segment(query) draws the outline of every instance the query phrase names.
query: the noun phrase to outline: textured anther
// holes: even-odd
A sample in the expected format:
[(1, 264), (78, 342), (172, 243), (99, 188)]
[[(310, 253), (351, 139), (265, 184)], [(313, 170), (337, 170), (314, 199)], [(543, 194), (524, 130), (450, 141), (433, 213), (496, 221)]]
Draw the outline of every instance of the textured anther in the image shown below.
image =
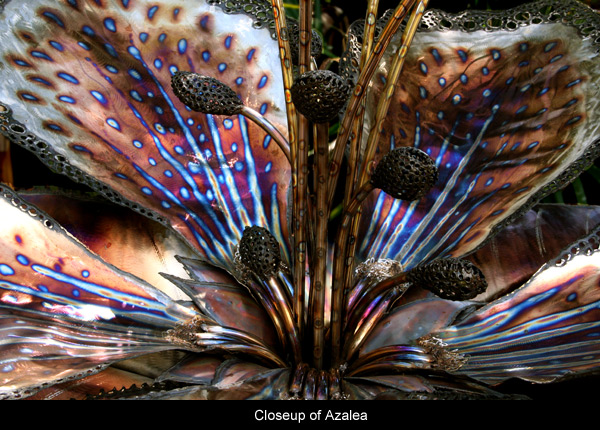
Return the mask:
[(339, 75), (327, 70), (315, 70), (304, 73), (297, 78), (291, 88), (292, 99), (298, 111), (307, 118), (315, 123), (325, 123), (335, 118), (345, 104), (350, 92), (351, 88)]
[(255, 226), (251, 227), (246, 227), (239, 245), (239, 254), (243, 265), (261, 278), (265, 279), (273, 276), (280, 270), (281, 258), (279, 244), (273, 235), (267, 229), (260, 227)]
[(479, 268), (469, 261), (455, 258), (437, 259), (428, 264), (416, 267), (407, 274), (407, 280), (413, 284), (429, 290), (441, 298), (456, 301), (472, 299), (486, 290), (487, 284), (485, 277)]
[[(293, 64), (298, 65), (299, 63), (300, 30), (300, 26), (298, 22), (294, 20), (288, 19), (287, 23), (288, 31), (288, 38), (291, 52), (290, 53)], [(316, 30), (312, 30), (310, 50), (312, 57), (318, 57), (322, 52), (322, 38)]]
[(187, 106), (194, 111), (208, 114), (221, 115), (233, 115), (239, 113), (243, 106), (242, 102), (232, 89), (220, 81), (214, 78), (205, 76), (195, 73), (178, 71), (172, 76), (171, 83), (174, 94)]
[(411, 201), (420, 200), (434, 186), (438, 178), (438, 171), (433, 160), (424, 152), (418, 148), (410, 147), (400, 147), (394, 149), (384, 156), (377, 165), (371, 177), (371, 182), (374, 187), (379, 188), (394, 198)]

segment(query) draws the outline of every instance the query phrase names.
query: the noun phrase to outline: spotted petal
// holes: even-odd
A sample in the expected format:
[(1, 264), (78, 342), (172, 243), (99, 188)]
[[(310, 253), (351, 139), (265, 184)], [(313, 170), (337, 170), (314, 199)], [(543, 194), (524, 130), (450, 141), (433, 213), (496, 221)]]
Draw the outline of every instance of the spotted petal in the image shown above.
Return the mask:
[(228, 14), (215, 2), (185, 0), (176, 5), (163, 1), (83, 1), (65, 0), (57, 2), (37, 1), (29, 2), (11, 1), (4, 7), (0, 32), (3, 64), (2, 79), (12, 85), (4, 85), (0, 93), (2, 108), (0, 119), (2, 132), (18, 143), (35, 152), (53, 168), (89, 185), (113, 200), (149, 216), (176, 230), (202, 255), (218, 265), (231, 269), (233, 249), (247, 224), (267, 227), (287, 249), (286, 207), (290, 176), (289, 165), (284, 154), (261, 129), (241, 116), (225, 117), (200, 114), (190, 111), (174, 96), (170, 87), (171, 75), (178, 70), (187, 70), (216, 77), (233, 88), (245, 104), (262, 113), (285, 133), (285, 112), (277, 43), (267, 29), (256, 28), (265, 25), (265, 18), (243, 14)]
[(92, 254), (49, 217), (21, 199), (11, 190), (3, 186), (0, 189), (0, 214), (3, 224), (0, 253), (0, 328), (2, 332), (0, 348), (2, 374), (0, 396), (18, 397), (48, 384), (81, 377), (101, 369), (112, 362), (141, 354), (175, 348), (164, 336), (165, 331), (198, 315), (195, 311), (176, 303), (167, 296), (148, 284), (109, 265)]
[[(365, 257), (398, 259), (406, 268), (437, 257), (458, 256), (477, 248), (491, 235), (512, 221), (542, 197), (571, 181), (596, 155), (600, 123), (597, 94), (600, 81), (597, 58), (600, 17), (590, 9), (574, 1), (556, 2), (543, 0), (534, 4), (503, 12), (477, 12), (452, 15), (437, 11), (428, 12), (410, 50), (388, 114), (380, 125), (383, 131), (379, 143), (379, 153), (384, 154), (393, 146), (415, 146), (428, 153), (439, 169), (439, 180), (426, 197), (416, 202), (395, 201), (381, 192), (374, 196), (365, 212), (373, 215), (366, 217), (361, 253)], [(391, 54), (400, 45), (397, 37), (371, 84), (367, 113), (367, 131), (374, 125), (375, 111), (390, 66)]]
[[(148, 218), (130, 211), (126, 208), (112, 204), (102, 199), (68, 193), (34, 191), (19, 193), (22, 198), (45, 212), (92, 251), (106, 261), (124, 271), (140, 278), (177, 300), (191, 300), (169, 281), (159, 274), (162, 272), (178, 276), (185, 276), (186, 272), (184, 267), (175, 257), (194, 257), (195, 253), (173, 232)], [(209, 273), (218, 269), (205, 267), (204, 272)]]

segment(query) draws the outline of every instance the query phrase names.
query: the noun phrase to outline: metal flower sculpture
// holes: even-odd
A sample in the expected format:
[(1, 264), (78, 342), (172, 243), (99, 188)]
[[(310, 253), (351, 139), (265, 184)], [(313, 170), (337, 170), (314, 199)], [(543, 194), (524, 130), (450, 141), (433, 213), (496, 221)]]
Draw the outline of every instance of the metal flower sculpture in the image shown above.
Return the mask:
[[(467, 12), (456, 15), (426, 9), (427, 0), (405, 0), (378, 18), (378, 1), (370, 0), (365, 20), (352, 25), (337, 74), (315, 63), (321, 45), (311, 28), (312, 2), (301, 0), (299, 22), (286, 20), (281, 3), (258, 0), (40, 0), (3, 2), (1, 30), (0, 130), (15, 143), (32, 151), (52, 169), (88, 186), (109, 201), (83, 200), (72, 195), (31, 192), (20, 194), (0, 184), (0, 391), (2, 398), (118, 397), (204, 399), (277, 398), (502, 398), (494, 386), (515, 377), (541, 384), (587, 374), (600, 365), (600, 252), (600, 207), (533, 205), (575, 178), (599, 153), (600, 16), (579, 2), (543, 0), (505, 12)], [(329, 139), (329, 123), (340, 121), (337, 138)], [(343, 209), (337, 218), (330, 215), (339, 203)]]

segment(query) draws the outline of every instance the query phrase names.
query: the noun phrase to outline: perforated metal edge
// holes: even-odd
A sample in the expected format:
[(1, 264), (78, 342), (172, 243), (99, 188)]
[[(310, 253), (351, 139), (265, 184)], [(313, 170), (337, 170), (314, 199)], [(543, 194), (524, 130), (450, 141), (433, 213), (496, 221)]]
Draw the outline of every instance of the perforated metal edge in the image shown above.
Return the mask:
[[(590, 7), (576, 0), (541, 0), (502, 11), (490, 11), (470, 10), (457, 13), (450, 13), (437, 9), (430, 9), (425, 12), (420, 23), (419, 32), (447, 31), (454, 30), (465, 32), (485, 31), (492, 32), (500, 30), (509, 31), (515, 31), (522, 27), (535, 24), (554, 23), (559, 23), (576, 28), (583, 39), (593, 39), (592, 44), (595, 48), (595, 52), (600, 52), (600, 16)], [(340, 69), (345, 77), (351, 78), (355, 83), (358, 76), (358, 63), (364, 20), (358, 20), (351, 25), (348, 32), (348, 40), (347, 49), (340, 58)], [(384, 27), (394, 11), (387, 10), (378, 21), (376, 27), (376, 37)], [(405, 25), (405, 21), (398, 31), (403, 32)]]
[(220, 7), (226, 14), (244, 14), (254, 19), (253, 26), (257, 29), (268, 28), (271, 33), (271, 37), (275, 40), (277, 40), (277, 36), (274, 16), (273, 13), (273, 7), (270, 1), (264, 0), (207, 0), (207, 4)]

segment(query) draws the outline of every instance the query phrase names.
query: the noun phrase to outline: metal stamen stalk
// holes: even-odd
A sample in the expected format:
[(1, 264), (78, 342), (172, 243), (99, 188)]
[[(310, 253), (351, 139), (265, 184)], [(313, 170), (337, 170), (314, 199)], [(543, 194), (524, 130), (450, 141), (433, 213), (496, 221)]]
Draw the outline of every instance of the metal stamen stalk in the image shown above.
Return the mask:
[(287, 366), (285, 362), (275, 353), (263, 344), (260, 340), (249, 334), (238, 330), (221, 327), (212, 320), (205, 316), (198, 315), (184, 324), (179, 325), (174, 328), (167, 331), (166, 336), (171, 342), (184, 345), (184, 349), (200, 349), (206, 351), (217, 349), (234, 353), (242, 353), (254, 356), (260, 360), (268, 363), (283, 367)]
[(229, 86), (214, 78), (191, 72), (178, 71), (171, 78), (172, 90), (181, 102), (194, 111), (207, 114), (220, 115), (242, 115), (263, 129), (274, 140), (284, 153), (291, 164), (290, 144), (280, 131), (262, 115), (253, 109), (244, 105), (235, 92)]
[(347, 302), (347, 314), (344, 323), (344, 328), (347, 333), (347, 337), (350, 338), (365, 317), (369, 312), (369, 308), (379, 301), (389, 291), (399, 286), (404, 290), (408, 287), (405, 272), (397, 276), (393, 276), (378, 283), (363, 291), (361, 296), (355, 299), (354, 303), (350, 304), (349, 299)]
[(280, 131), (274, 125), (258, 112), (253, 109), (243, 105), (239, 113), (263, 129), (268, 134), (269, 134), (280, 148), (290, 163), (294, 162), (291, 158), (290, 148), (290, 144)]
[(266, 348), (255, 345), (233, 344), (221, 344), (213, 347), (207, 346), (207, 349), (217, 349), (232, 353), (240, 353), (254, 356), (262, 360), (276, 365), (276, 366), (284, 368), (289, 366), (275, 354)]
[(329, 217), (329, 208), (327, 200), (327, 167), (329, 151), (328, 146), (328, 123), (316, 125), (316, 139), (315, 160), (316, 164), (315, 175), (316, 198), (315, 211), (315, 222), (316, 230), (313, 277), (311, 284), (310, 302), (312, 311), (311, 316), (313, 331), (313, 365), (320, 370), (323, 365), (325, 318), (325, 300), (326, 294), (328, 241), (327, 236), (327, 229)]
[(330, 164), (329, 181), (329, 201), (332, 200), (338, 177), (342, 159), (350, 133), (354, 129), (353, 124), (357, 117), (357, 112), (366, 93), (366, 89), (384, 53), (392, 38), (400, 26), (409, 9), (412, 7), (416, 0), (403, 0), (396, 8), (392, 16), (381, 33), (371, 56), (366, 63), (364, 68), (361, 72), (351, 97), (343, 119), (341, 123), (336, 145), (333, 152)]
[(345, 266), (354, 262), (344, 260), (345, 255), (344, 250), (347, 244), (352, 220), (369, 194), (375, 188), (372, 183), (367, 183), (359, 191), (352, 201), (346, 206), (340, 227), (336, 239), (335, 247), (337, 254), (334, 260), (332, 288), (331, 331), (332, 361), (335, 366), (341, 365), (340, 359), (341, 347), (341, 334), (342, 324), (344, 317), (343, 312), (343, 308), (345, 293), (344, 289), (346, 284), (343, 278), (345, 271)]
[(414, 357), (415, 361), (422, 361), (429, 362), (433, 361), (431, 357), (429, 357), (426, 349), (419, 346), (397, 345), (388, 345), (390, 346), (381, 347), (365, 353), (353, 361), (348, 370), (352, 373), (367, 364), (382, 361), (389, 361), (393, 358), (397, 358), (401, 355)]
[[(349, 147), (348, 165), (344, 201), (346, 205), (358, 188), (359, 183), (356, 179), (358, 175), (360, 144), (362, 140), (363, 129), (364, 109), (364, 98), (356, 115), (356, 119), (353, 124), (353, 130), (351, 134), (351, 139)], [(372, 54), (373, 45), (376, 31), (377, 15), (379, 0), (369, 0), (366, 13), (360, 62), (359, 71), (363, 70), (368, 60)]]
[[(368, 181), (371, 174), (370, 168), (375, 156), (383, 129), (383, 123), (386, 119), (393, 95), (405, 61), (406, 55), (416, 33), (417, 29), (429, 0), (421, 0), (413, 9), (408, 20), (407, 25), (403, 34), (400, 48), (395, 53), (391, 68), (386, 79), (386, 84), (377, 107), (374, 123), (369, 133), (368, 138), (362, 159), (362, 164), (358, 163), (354, 167), (358, 172), (352, 178), (353, 181), (357, 177), (356, 186), (358, 188), (364, 183)], [(352, 236), (356, 237), (359, 228), (361, 217), (360, 211), (353, 221), (352, 232)], [(356, 242), (349, 245), (347, 251), (347, 259), (353, 259), (356, 251)], [(356, 129), (354, 133), (362, 135), (362, 121), (356, 121), (359, 134)], [(360, 149), (360, 138), (358, 143), (351, 146), (351, 151), (355, 145)], [(365, 24), (365, 37), (367, 37), (367, 30), (369, 27)], [(364, 111), (362, 108), (358, 114), (364, 116)], [(352, 267), (348, 266), (347, 270), (351, 271)], [(346, 274), (347, 279), (350, 274)]]
[[(376, 350), (372, 353), (360, 358), (357, 362), (353, 364), (352, 368), (347, 371), (346, 376), (349, 377), (365, 374), (390, 374), (418, 369), (433, 369), (437, 367), (435, 358), (422, 348), (418, 348), (401, 346), (393, 346), (385, 351)], [(390, 349), (397, 347), (397, 352)]]
[(328, 174), (329, 150), (328, 146), (329, 128), (329, 120), (333, 119), (341, 110), (345, 102), (349, 87), (339, 75), (326, 70), (315, 70), (304, 73), (297, 78), (291, 90), (294, 103), (301, 114), (315, 123), (315, 143), (314, 147), (315, 157), (315, 201), (312, 216), (315, 236), (311, 271), (311, 288), (309, 296), (310, 316), (308, 323), (312, 325), (313, 341), (313, 364), (317, 369), (321, 369), (323, 365), (325, 318), (327, 238), (327, 230), (330, 207), (328, 200), (327, 178)]
[(364, 160), (359, 181), (359, 185), (367, 181), (371, 173), (368, 168), (375, 155), (380, 137), (383, 130), (383, 123), (387, 116), (397, 82), (400, 76), (406, 57), (409, 48), (413, 40), (428, 1), (429, 0), (421, 0), (413, 10), (409, 18), (406, 29), (402, 36), (402, 40), (400, 48), (395, 53), (391, 68), (386, 79), (386, 84), (377, 107), (375, 121), (371, 128), (363, 160)]
[[(309, 321), (305, 321), (306, 310), (305, 289), (307, 288), (306, 277), (307, 251), (313, 247), (310, 220), (313, 209), (308, 196), (308, 177), (310, 126), (308, 119), (303, 115), (298, 115), (298, 146), (297, 157), (293, 162), (296, 181), (296, 192), (294, 198), (294, 248), (296, 256), (293, 267), (293, 276), (295, 288), (294, 305), (294, 311), (296, 322), (301, 334), (306, 333), (305, 326)], [(310, 69), (311, 59), (311, 48), (313, 36), (312, 31), (312, 17), (313, 5), (312, 0), (299, 0), (299, 6), (298, 47), (292, 54), (297, 53), (299, 73), (304, 73)]]

